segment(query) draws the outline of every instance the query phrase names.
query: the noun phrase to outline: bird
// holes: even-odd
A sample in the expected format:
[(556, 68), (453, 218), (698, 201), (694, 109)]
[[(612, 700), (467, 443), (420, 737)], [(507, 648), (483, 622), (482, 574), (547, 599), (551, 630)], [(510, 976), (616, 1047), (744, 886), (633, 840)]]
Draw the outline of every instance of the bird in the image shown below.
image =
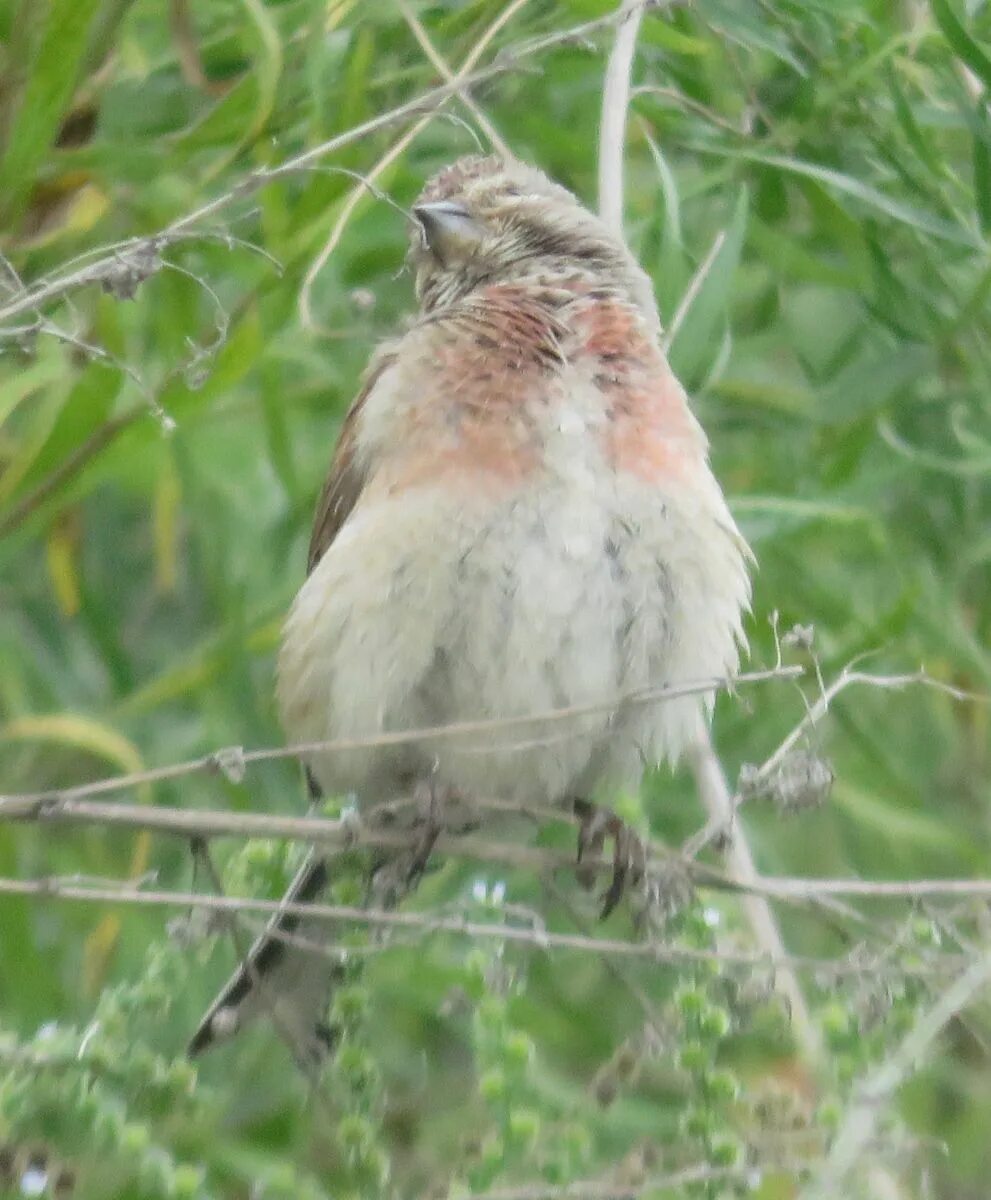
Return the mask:
[[(707, 439), (666, 359), (652, 284), (623, 241), (571, 192), (534, 166), (502, 155), (460, 157), (430, 178), (411, 210), (409, 252), (417, 312), (405, 332), (378, 347), (343, 423), (316, 511), (305, 578), (285, 622), (275, 687), (284, 730), (292, 743), (364, 740), (348, 752), (314, 749), (303, 756), (313, 795), (354, 796), (359, 814), (413, 793), (444, 798), (496, 797), (521, 806), (568, 808), (582, 817), (581, 847), (600, 846), (607, 825), (620, 840), (607, 798), (638, 785), (647, 766), (676, 761), (712, 710), (714, 681), (733, 675), (744, 650), (752, 558), (710, 467)], [(338, 965), (287, 941), (287, 933), (320, 937), (319, 925), (277, 913), (203, 1019), (188, 1048), (197, 1055), (266, 1012), (316, 1054), (334, 1041), (323, 1017)], [(328, 863), (314, 850), (286, 895), (297, 903), (315, 899), (328, 885)], [(375, 735), (450, 726), (466, 723), (471, 735), (374, 743)], [(645, 689), (699, 682), (713, 686), (648, 704), (634, 700)], [(619, 860), (607, 904), (615, 903), (626, 870)]]

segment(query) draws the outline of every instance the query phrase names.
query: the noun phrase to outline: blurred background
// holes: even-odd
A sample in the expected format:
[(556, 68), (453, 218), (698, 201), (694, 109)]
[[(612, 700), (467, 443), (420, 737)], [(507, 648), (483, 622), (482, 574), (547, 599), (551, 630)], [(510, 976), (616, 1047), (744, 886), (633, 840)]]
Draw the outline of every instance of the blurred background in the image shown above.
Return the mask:
[[(426, 93), (480, 49), (473, 99), (508, 145), (595, 205), (599, 110), (616, 9), (600, 0), (409, 0), (5, 0), (0, 22), (0, 793), (53, 789), (200, 756), (223, 746), (278, 746), (272, 664), (281, 619), (303, 576), (310, 519), (340, 424), (372, 349), (413, 311), (403, 215), (355, 183), (356, 171), (407, 207), (432, 171), (488, 142), (484, 120), (456, 97), (367, 133), (270, 180), (257, 175)], [(181, 1056), (185, 1037), (237, 956), (227, 936), (173, 910), (0, 895), (0, 1186), (13, 1195), (257, 1197), (398, 1196), (799, 1196), (869, 1080), (964, 966), (989, 952), (987, 905), (975, 896), (776, 907), (824, 1050), (814, 1063), (797, 1051), (770, 972), (736, 963), (756, 946), (736, 897), (703, 890), (679, 899), (653, 936), (682, 954), (669, 963), (420, 929), (383, 940), (345, 928), (356, 966), (335, 1015), (346, 1031), (341, 1052), (315, 1082), (264, 1027), (192, 1069)], [(697, 0), (648, 7), (636, 40), (625, 159), (627, 238), (654, 282), (674, 364), (711, 439), (714, 466), (759, 563), (749, 635), (753, 668), (776, 664), (774, 627), (812, 626), (812, 647), (787, 651), (808, 673), (720, 699), (714, 737), (730, 781), (773, 752), (827, 685), (850, 662), (880, 678), (925, 669), (934, 681), (979, 694), (991, 689), (991, 349), (988, 302), (991, 285), (991, 7), (979, 0)], [(826, 803), (748, 801), (742, 820), (760, 871), (772, 875), (904, 880), (991, 875), (988, 707), (922, 684), (893, 691), (870, 683), (844, 689), (798, 749), (836, 776)], [(891, 1171), (838, 1195), (982, 1200), (991, 1168), (991, 1015), (985, 998), (948, 1022), (940, 1043), (880, 1116), (868, 1153)], [(155, 870), (158, 888), (213, 890), (181, 840), (97, 828), (0, 824), (0, 877), (122, 880)], [(601, 925), (574, 879), (447, 860), (424, 882), (411, 910), (635, 942), (628, 909)], [(132, 789), (123, 802), (299, 814), (306, 804), (296, 766), (282, 761), (234, 778), (201, 773)], [(659, 843), (678, 846), (705, 822), (689, 772), (661, 771), (620, 807)], [(300, 850), (232, 839), (213, 850), (228, 891), (275, 896)], [(337, 900), (360, 896), (361, 858), (342, 864)], [(570, 831), (549, 829), (545, 844), (571, 846)], [(161, 243), (119, 244), (173, 228)]]

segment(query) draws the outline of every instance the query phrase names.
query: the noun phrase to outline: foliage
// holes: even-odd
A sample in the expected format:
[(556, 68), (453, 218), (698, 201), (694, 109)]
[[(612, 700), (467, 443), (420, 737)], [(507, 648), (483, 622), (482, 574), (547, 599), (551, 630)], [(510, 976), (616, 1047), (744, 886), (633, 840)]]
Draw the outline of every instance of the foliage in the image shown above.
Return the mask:
[[(371, 132), (291, 174), (252, 176), (423, 93), (441, 81), (398, 6), (337, 0), (95, 0), (9, 0), (0, 9), (0, 346), (0, 790), (35, 791), (193, 757), (227, 745), (278, 745), (271, 671), (280, 619), (302, 576), (308, 524), (336, 432), (373, 347), (410, 309), (402, 216), (366, 192), (318, 274), (308, 275), (357, 184), (414, 119)], [(550, 888), (524, 869), (481, 870), (452, 858), (426, 879), (411, 907), (534, 929), (530, 942), (442, 933), (350, 936), (355, 975), (336, 999), (344, 1040), (318, 1081), (297, 1069), (274, 1033), (259, 1029), (194, 1070), (182, 1057), (182, 1042), (235, 956), (224, 930), (164, 921), (163, 910), (2, 897), (0, 913), (0, 1186), (90, 1197), (473, 1196), (518, 1185), (596, 1179), (613, 1195), (793, 1197), (867, 1077), (883, 1063), (958, 964), (987, 949), (986, 911), (978, 902), (778, 907), (789, 949), (852, 968), (801, 972), (828, 1052), (817, 1067), (802, 1063), (768, 973), (733, 960), (754, 946), (738, 899), (707, 891), (673, 906), (657, 933), (673, 958), (614, 958), (540, 947), (540, 924), (629, 940), (628, 910), (593, 929), (591, 907), (564, 873)], [(915, 670), (973, 692), (991, 690), (991, 444), (988, 233), (991, 228), (991, 10), (983, 3), (858, 0), (698, 0), (648, 11), (639, 34), (626, 151), (626, 231), (655, 284), (676, 367), (712, 440), (715, 466), (760, 563), (750, 633), (754, 663), (775, 663), (778, 625), (814, 624), (817, 661), (827, 680), (862, 653), (873, 672)], [(790, 815), (754, 799), (744, 818), (761, 869), (769, 874), (907, 879), (991, 875), (988, 709), (923, 688), (848, 688), (802, 746), (836, 775), (829, 804)], [(610, 22), (524, 57), (521, 46), (609, 14), (607, 0), (530, 0), (499, 31), (481, 61), (501, 68), (472, 92), (510, 146), (594, 203), (595, 140)], [(906, 1196), (982, 1195), (989, 1161), (988, 1009), (979, 1006), (947, 1027), (942, 1052), (902, 1089), (873, 1153), (893, 1162)], [(189, 887), (193, 860), (183, 842), (88, 828), (0, 823), (0, 876), (139, 877), (152, 866), (162, 887)], [(295, 769), (284, 761), (253, 769), (243, 781), (206, 773), (141, 787), (140, 803), (298, 813), (305, 802)], [(720, 701), (715, 730), (730, 775), (766, 758), (806, 711), (798, 690), (779, 682)], [(474, 146), (473, 118), (452, 99), (376, 182), (405, 206), (431, 171)], [(227, 192), (229, 203), (161, 245), (125, 250), (96, 283), (14, 312), (20, 286), (93, 263), (94, 249), (162, 230)], [(704, 821), (687, 773), (657, 772), (625, 807), (661, 843), (678, 846)], [(456, 69), (507, 4), (476, 0), (415, 5), (435, 48)], [(277, 894), (295, 852), (252, 843), (220, 850), (226, 886), (238, 894)], [(345, 903), (357, 893), (360, 855), (336, 886)], [(547, 829), (544, 844), (565, 846), (565, 830)]]

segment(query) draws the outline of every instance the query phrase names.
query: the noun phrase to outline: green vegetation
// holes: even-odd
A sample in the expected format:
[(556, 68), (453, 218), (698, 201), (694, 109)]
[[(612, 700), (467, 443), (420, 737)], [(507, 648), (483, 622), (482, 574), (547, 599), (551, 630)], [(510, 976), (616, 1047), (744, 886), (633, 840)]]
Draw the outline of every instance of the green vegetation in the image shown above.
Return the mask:
[[(0, 9), (0, 793), (33, 792), (190, 759), (223, 747), (280, 745), (271, 673), (281, 617), (302, 578), (310, 518), (338, 429), (372, 349), (411, 309), (402, 215), (357, 184), (423, 112), (342, 141), (293, 173), (272, 169), (443, 83), (400, 6), (384, 0), (6, 0)], [(825, 1051), (814, 1061), (794, 1041), (775, 972), (742, 961), (761, 953), (738, 895), (669, 878), (648, 930), (634, 931), (626, 904), (601, 927), (575, 878), (452, 858), (440, 860), (405, 910), (533, 931), (529, 940), (401, 928), (385, 943), (367, 928), (343, 929), (355, 970), (334, 1004), (342, 1044), (316, 1081), (297, 1069), (275, 1033), (261, 1028), (194, 1067), (181, 1056), (185, 1037), (236, 957), (225, 927), (172, 909), (0, 894), (0, 1191), (93, 1197), (553, 1197), (574, 1180), (599, 1180), (598, 1196), (810, 1198), (817, 1171), (872, 1081), (963, 971), (989, 954), (987, 893), (774, 906)], [(750, 632), (753, 667), (776, 664), (776, 628), (815, 627), (783, 652), (807, 671), (720, 699), (714, 735), (730, 779), (746, 783), (820, 695), (848, 663), (881, 678), (917, 672), (965, 692), (991, 693), (991, 117), (991, 7), (979, 0), (698, 0), (650, 9), (638, 34), (625, 161), (627, 237), (654, 281), (675, 365), (711, 438), (715, 466), (760, 563)], [(742, 820), (762, 874), (876, 880), (991, 877), (990, 709), (924, 682), (891, 689), (874, 680), (844, 688), (777, 778), (777, 804), (749, 795)], [(493, 33), (471, 95), (509, 145), (594, 203), (602, 77), (615, 30), (612, 0), (529, 0)], [(943, 1020), (939, 1043), (893, 1080), (864, 1155), (884, 1178), (853, 1174), (838, 1197), (983, 1197), (991, 1164), (991, 1014), (985, 997)], [(155, 889), (213, 890), (182, 839), (98, 826), (0, 822), (0, 878), (96, 882), (155, 874)], [(147, 782), (104, 800), (205, 809), (300, 814), (306, 801), (292, 762)], [(476, 148), (477, 117), (451, 97), (375, 182), (402, 206), (440, 165)], [(678, 847), (706, 822), (689, 773), (661, 771), (622, 807), (659, 844)], [(502, 0), (410, 3), (436, 51), (456, 71), (509, 5)], [(301, 849), (224, 839), (211, 850), (232, 895), (276, 896)], [(656, 959), (544, 945), (541, 929), (632, 943), (649, 935), (670, 952)], [(828, 801), (815, 807), (795, 777), (829, 763), (835, 779)], [(361, 853), (344, 861), (334, 900), (360, 896)], [(571, 848), (573, 830), (543, 832), (545, 847)], [(171, 229), (162, 243), (126, 241)]]

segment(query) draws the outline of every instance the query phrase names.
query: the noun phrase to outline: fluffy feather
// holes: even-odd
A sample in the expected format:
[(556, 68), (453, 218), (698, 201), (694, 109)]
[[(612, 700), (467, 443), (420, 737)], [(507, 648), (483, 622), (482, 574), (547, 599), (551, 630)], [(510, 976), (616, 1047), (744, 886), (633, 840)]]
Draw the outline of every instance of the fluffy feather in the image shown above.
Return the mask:
[[(481, 719), (526, 717), (565, 707), (602, 706), (565, 724), (540, 722), (465, 738), (310, 756), (307, 766), (324, 792), (353, 792), (363, 807), (404, 794), (424, 779), (471, 795), (552, 804), (637, 785), (645, 765), (677, 758), (712, 695), (637, 706), (619, 698), (640, 688), (723, 677), (736, 669), (749, 593), (746, 549), (708, 465), (706, 439), (660, 349), (658, 320), (649, 282), (623, 245), (567, 191), (530, 166), (469, 157), (430, 181), (419, 202), (452, 201), (474, 224), (456, 256), (433, 253), (429, 238), (414, 231), (411, 249), (421, 316), (407, 334), (381, 351), (347, 420), (317, 516), (309, 573), (287, 620), (278, 669), (278, 701), (290, 741), (338, 740)], [(234, 1026), (230, 1010), (243, 1002), (244, 979), (213, 1007), (214, 1033)], [(279, 957), (286, 980), (311, 1007), (314, 988), (300, 988), (297, 951)]]

